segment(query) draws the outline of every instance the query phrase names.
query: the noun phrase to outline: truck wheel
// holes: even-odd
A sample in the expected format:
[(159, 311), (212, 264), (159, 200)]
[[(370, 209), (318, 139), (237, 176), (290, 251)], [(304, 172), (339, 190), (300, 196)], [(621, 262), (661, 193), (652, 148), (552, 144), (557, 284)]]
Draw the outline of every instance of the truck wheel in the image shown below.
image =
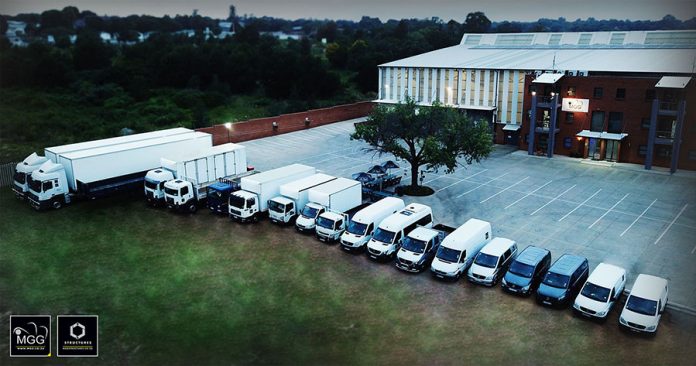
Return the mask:
[(62, 206), (62, 202), (58, 199), (57, 199), (53, 201), (52, 206), (55, 209), (60, 209)]
[(257, 214), (254, 214), (252, 218), (252, 221), (256, 223), (257, 222), (259, 221), (259, 218)]
[(197, 210), (197, 205), (194, 203), (190, 203), (188, 207), (189, 214), (190, 213), (195, 213)]

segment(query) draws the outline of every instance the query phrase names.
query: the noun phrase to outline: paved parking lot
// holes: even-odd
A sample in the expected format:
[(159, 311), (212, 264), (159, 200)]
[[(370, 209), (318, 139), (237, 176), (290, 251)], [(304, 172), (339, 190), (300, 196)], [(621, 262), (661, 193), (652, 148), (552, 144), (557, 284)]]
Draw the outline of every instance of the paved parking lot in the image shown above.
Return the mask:
[[(592, 268), (603, 261), (622, 266), (629, 271), (628, 287), (639, 273), (655, 274), (670, 279), (670, 302), (696, 309), (696, 295), (693, 291), (696, 272), (696, 178), (678, 175), (674, 176), (648, 172), (582, 164), (575, 160), (529, 157), (499, 145), (490, 158), (481, 163), (458, 169), (456, 173), (432, 172), (426, 174), (424, 184), (436, 190), (433, 196), (417, 198), (406, 197), (407, 202), (413, 201), (431, 205), (437, 222), (457, 226), (473, 217), (491, 221), (495, 235), (514, 239), (523, 247), (532, 244), (548, 248), (556, 259), (565, 252), (586, 256)], [(394, 158), (363, 151), (367, 144), (350, 140), (349, 135), (353, 130), (354, 120), (246, 142), (250, 162), (259, 170), (266, 170), (295, 162), (311, 165), (329, 174), (348, 177), (353, 173), (366, 170), (373, 165)], [(408, 167), (407, 163), (396, 162), (404, 168)]]

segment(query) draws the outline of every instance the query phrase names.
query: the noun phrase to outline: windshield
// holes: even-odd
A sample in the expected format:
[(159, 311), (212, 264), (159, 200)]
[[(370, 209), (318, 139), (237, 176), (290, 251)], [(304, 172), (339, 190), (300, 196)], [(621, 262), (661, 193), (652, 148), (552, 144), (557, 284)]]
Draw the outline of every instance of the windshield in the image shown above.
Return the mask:
[(37, 192), (41, 192), (41, 181), (34, 180), (31, 176), (28, 176), (27, 179), (28, 185), (31, 190)]
[(174, 189), (165, 187), (164, 191), (165, 191), (166, 194), (171, 195), (177, 196), (179, 191), (177, 190), (179, 189)]
[(318, 214), (319, 210), (316, 208), (314, 208), (309, 206), (305, 206), (302, 210), (301, 215), (310, 218), (316, 218), (316, 217)]
[(568, 276), (557, 274), (552, 272), (548, 272), (544, 279), (543, 283), (552, 287), (564, 289), (568, 287), (569, 280)]
[(588, 298), (598, 301), (603, 302), (607, 302), (608, 298), (609, 298), (610, 290), (606, 288), (598, 286), (592, 283), (588, 282), (584, 286), (582, 290), (582, 295)]
[(229, 205), (237, 208), (242, 209), (245, 207), (245, 200), (244, 198), (233, 194), (229, 196)]
[(319, 226), (328, 229), (333, 229), (334, 223), (334, 221), (330, 219), (320, 216), (319, 216), (316, 221), (317, 226)]
[(284, 213), (285, 211), (285, 205), (272, 200), (269, 200), (268, 202), (268, 206), (269, 210), (280, 213)]
[(489, 268), (495, 268), (497, 264), (498, 260), (498, 257), (483, 253), (479, 253), (476, 257), (475, 262), (478, 265)]
[(533, 266), (521, 263), (517, 261), (513, 261), (509, 269), (509, 272), (516, 275), (527, 278), (531, 278), (533, 274), (534, 268)]
[(657, 309), (657, 302), (655, 301), (645, 299), (632, 295), (628, 298), (626, 308), (632, 311), (642, 314), (652, 316), (656, 315)]
[(14, 180), (19, 183), (23, 185), (26, 181), (26, 174), (22, 172), (15, 172), (14, 176)]
[(437, 252), (436, 256), (437, 258), (448, 262), (452, 262), (453, 263), (458, 261), (461, 254), (461, 252), (457, 250), (441, 246), (440, 246)]
[(355, 235), (365, 235), (366, 233), (367, 225), (365, 224), (353, 221), (349, 221), (347, 229), (348, 232)]
[(373, 236), (373, 239), (380, 242), (390, 244), (393, 242), (396, 233), (379, 228), (377, 228)]
[(158, 183), (152, 181), (146, 180), (145, 181), (145, 187), (153, 190), (157, 190), (158, 188)]
[(426, 246), (427, 242), (419, 240), (407, 236), (402, 242), (402, 248), (409, 251), (416, 253), (424, 253)]

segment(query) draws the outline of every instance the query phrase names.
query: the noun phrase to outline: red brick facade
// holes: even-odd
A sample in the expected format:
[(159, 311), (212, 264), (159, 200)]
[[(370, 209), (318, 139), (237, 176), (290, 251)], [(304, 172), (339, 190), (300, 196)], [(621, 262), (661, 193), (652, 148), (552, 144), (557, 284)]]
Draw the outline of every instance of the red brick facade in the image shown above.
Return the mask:
[[(588, 138), (576, 138), (578, 132), (591, 129), (592, 112), (604, 112), (604, 126), (603, 131), (607, 131), (609, 117), (611, 112), (621, 112), (623, 116), (622, 132), (628, 134), (619, 145), (618, 162), (645, 164), (645, 155), (640, 155), (647, 145), (648, 139), (648, 128), (652, 107), (652, 99), (656, 96), (661, 100), (665, 99), (664, 89), (656, 89), (655, 84), (660, 80), (659, 76), (649, 77), (597, 76), (583, 77), (564, 76), (555, 86), (555, 92), (560, 93), (559, 101), (563, 98), (589, 99), (589, 108), (587, 113), (574, 112), (570, 121), (567, 113), (558, 108), (557, 126), (560, 130), (556, 138), (554, 154), (569, 156), (576, 152), (587, 158), (588, 153)], [(682, 92), (686, 92), (687, 111), (682, 130), (682, 141), (679, 158), (678, 169), (696, 170), (696, 124), (694, 118), (689, 115), (689, 107), (696, 108), (696, 89), (691, 85)], [(531, 108), (531, 99), (530, 86), (535, 75), (527, 75), (525, 83), (524, 112), (522, 127), (519, 133), (519, 148), (527, 150), (527, 137), (530, 126), (530, 120), (528, 112)], [(659, 154), (657, 144), (653, 162), (655, 166), (669, 167), (670, 163), (669, 155)], [(500, 125), (496, 125), (496, 143), (505, 143), (505, 136)], [(549, 95), (552, 89), (545, 90), (544, 85), (535, 85), (538, 96)], [(602, 157), (606, 151), (606, 141), (603, 140), (599, 147)], [(595, 88), (602, 88), (602, 96), (595, 96)], [(617, 97), (617, 89), (625, 89), (625, 95), (621, 98), (621, 91)], [(537, 111), (537, 120), (541, 120), (542, 109)], [(563, 146), (567, 138), (570, 138), (570, 147)], [(665, 145), (670, 151), (671, 145)]]
[[(342, 105), (271, 117), (259, 118), (241, 122), (232, 123), (230, 130), (223, 124), (197, 129), (197, 131), (211, 133), (213, 137), (213, 144), (217, 145), (229, 142), (241, 142), (295, 131), (341, 121), (367, 116), (373, 108), (373, 102), (361, 102), (352, 104)], [(309, 117), (309, 127), (304, 121)], [(273, 122), (277, 122), (277, 128), (273, 128)]]

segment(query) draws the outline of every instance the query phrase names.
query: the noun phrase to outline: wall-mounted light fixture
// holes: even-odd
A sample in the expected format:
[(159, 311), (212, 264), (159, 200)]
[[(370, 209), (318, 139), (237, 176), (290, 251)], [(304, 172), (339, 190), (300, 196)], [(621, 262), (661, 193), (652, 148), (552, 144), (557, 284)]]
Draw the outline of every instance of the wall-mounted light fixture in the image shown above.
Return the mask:
[(272, 125), (273, 130), (277, 130), (278, 128), (278, 124), (275, 120), (274, 122), (273, 120)]

